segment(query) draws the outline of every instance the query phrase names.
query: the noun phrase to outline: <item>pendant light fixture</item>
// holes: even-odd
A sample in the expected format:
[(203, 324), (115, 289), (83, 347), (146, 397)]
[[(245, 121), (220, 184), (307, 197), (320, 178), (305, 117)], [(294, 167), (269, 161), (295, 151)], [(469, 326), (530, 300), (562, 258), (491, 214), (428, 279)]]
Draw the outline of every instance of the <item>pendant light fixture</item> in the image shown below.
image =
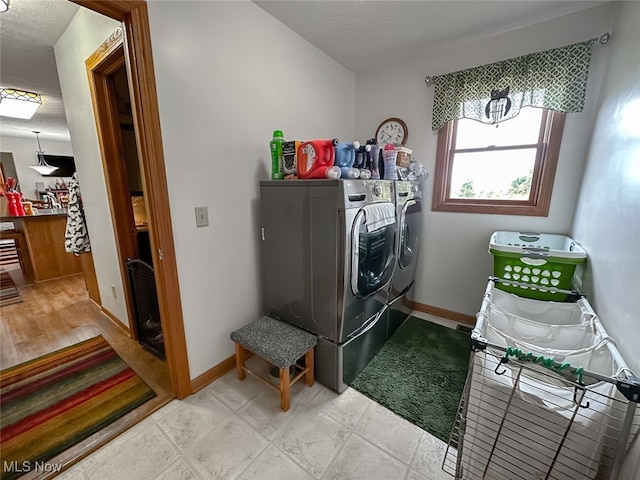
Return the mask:
[(52, 166), (47, 163), (44, 157), (44, 152), (41, 148), (39, 137), (39, 131), (32, 131), (36, 136), (38, 147), (37, 153), (38, 159), (38, 165), (30, 165), (30, 169), (31, 168), (35, 170), (42, 175), (48, 175), (58, 169), (58, 167)]

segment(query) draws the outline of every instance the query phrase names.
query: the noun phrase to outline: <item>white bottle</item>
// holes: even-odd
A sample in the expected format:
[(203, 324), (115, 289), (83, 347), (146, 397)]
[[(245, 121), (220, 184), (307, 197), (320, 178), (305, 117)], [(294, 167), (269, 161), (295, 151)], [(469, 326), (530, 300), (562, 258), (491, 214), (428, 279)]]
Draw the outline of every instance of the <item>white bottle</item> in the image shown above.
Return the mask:
[(396, 160), (397, 154), (394, 144), (386, 144), (384, 148), (383, 154), (384, 166), (384, 180), (397, 180)]

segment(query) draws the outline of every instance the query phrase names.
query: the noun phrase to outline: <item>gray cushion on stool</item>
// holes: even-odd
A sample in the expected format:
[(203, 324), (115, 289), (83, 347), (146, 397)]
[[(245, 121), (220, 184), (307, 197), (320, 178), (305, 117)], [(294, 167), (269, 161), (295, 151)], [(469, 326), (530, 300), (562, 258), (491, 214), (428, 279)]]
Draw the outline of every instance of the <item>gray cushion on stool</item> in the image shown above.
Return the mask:
[(310, 349), (317, 344), (317, 337), (301, 329), (285, 323), (268, 316), (263, 316), (256, 321), (235, 331), (230, 334), (231, 339), (273, 364), (281, 368), (286, 368), (292, 365)]

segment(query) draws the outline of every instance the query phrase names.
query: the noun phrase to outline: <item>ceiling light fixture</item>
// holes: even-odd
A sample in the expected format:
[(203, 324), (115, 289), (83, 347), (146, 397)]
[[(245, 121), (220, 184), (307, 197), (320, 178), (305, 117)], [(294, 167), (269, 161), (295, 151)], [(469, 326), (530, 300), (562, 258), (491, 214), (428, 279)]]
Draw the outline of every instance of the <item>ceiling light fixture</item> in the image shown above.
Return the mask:
[(47, 175), (53, 172), (58, 169), (58, 167), (52, 166), (47, 163), (44, 157), (44, 152), (41, 148), (39, 138), (39, 131), (32, 131), (36, 136), (38, 147), (37, 153), (38, 157), (38, 165), (30, 165), (30, 167), (38, 172), (42, 175)]
[(29, 92), (12, 89), (0, 88), (0, 115), (10, 117), (24, 119), (31, 119), (34, 114), (42, 104), (42, 100), (41, 95)]
[(0, 13), (8, 10), (10, 2), (10, 0), (0, 0)]

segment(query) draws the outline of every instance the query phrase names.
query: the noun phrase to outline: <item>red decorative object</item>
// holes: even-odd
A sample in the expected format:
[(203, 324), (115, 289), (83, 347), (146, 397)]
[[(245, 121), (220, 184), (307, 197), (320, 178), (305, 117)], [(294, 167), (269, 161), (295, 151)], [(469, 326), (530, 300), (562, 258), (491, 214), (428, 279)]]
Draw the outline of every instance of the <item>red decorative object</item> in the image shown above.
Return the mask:
[(10, 216), (24, 216), (25, 214), (21, 199), (22, 199), (22, 193), (14, 191), (15, 192), (7, 192), (6, 194), (8, 201), (8, 209)]

